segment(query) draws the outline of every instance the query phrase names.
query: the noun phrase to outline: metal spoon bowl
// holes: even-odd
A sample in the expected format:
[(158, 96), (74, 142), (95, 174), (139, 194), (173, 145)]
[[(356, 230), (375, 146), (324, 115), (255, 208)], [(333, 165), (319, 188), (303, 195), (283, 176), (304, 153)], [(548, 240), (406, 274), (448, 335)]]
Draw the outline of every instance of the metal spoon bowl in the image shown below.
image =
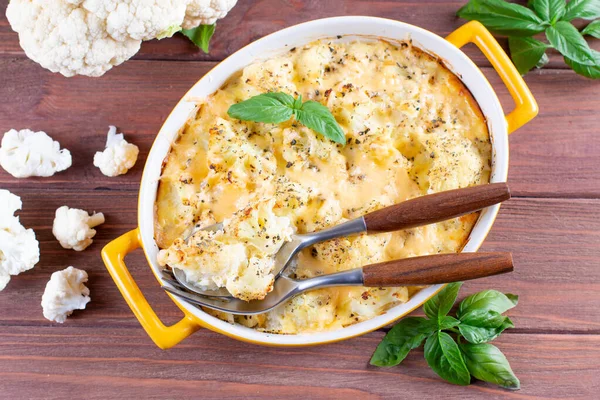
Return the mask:
[(474, 279), (513, 271), (513, 263), (511, 253), (467, 253), (434, 255), (395, 260), (332, 274), (319, 276), (304, 280), (296, 280), (282, 275), (276, 280), (273, 290), (262, 300), (245, 301), (231, 297), (209, 297), (190, 292), (177, 281), (168, 278), (168, 273), (164, 278), (170, 285), (162, 285), (164, 290), (193, 304), (224, 312), (240, 315), (251, 315), (263, 313), (273, 309), (294, 296), (309, 290), (328, 287), (341, 286), (392, 287), (411, 285), (427, 285)]
[[(510, 198), (510, 191), (506, 183), (494, 183), (447, 191), (419, 197), (369, 213), (365, 215), (321, 231), (304, 234), (294, 234), (289, 242), (284, 243), (275, 256), (275, 268), (273, 272), (276, 281), (281, 278), (282, 273), (289, 267), (290, 263), (301, 250), (314, 244), (340, 237), (350, 236), (365, 232), (370, 233), (390, 232), (435, 223), (477, 211), (492, 205), (497, 204)], [(203, 290), (192, 283), (188, 282), (184, 271), (173, 267), (173, 276), (185, 289), (203, 296), (229, 298), (233, 298), (226, 288), (221, 288), (214, 290)], [(204, 227), (196, 225), (185, 239), (186, 244), (195, 233), (202, 230), (209, 231), (218, 231), (223, 229), (222, 222)]]

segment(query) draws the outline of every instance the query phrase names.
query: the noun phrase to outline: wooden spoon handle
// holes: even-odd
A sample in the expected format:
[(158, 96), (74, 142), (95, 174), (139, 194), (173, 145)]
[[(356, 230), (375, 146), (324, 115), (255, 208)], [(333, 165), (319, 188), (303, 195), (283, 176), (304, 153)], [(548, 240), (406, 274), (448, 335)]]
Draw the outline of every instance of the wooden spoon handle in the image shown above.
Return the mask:
[(447, 191), (421, 197), (413, 199), (372, 212), (364, 216), (364, 220), (369, 233), (387, 232), (435, 223), (477, 211), (481, 209), (501, 202), (510, 198), (510, 192), (507, 183), (494, 183)]
[(475, 279), (513, 271), (513, 262), (511, 253), (505, 252), (485, 252), (479, 253), (444, 254), (401, 259), (375, 264), (363, 267), (363, 275), (364, 285), (370, 287), (389, 287), (411, 285), (427, 285)]

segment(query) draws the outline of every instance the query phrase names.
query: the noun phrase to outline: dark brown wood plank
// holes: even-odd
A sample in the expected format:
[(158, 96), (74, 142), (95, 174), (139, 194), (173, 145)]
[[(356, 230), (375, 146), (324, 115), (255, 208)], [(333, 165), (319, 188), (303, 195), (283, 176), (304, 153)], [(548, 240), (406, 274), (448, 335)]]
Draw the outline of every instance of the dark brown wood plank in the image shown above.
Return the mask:
[(368, 360), (384, 333), (377, 332), (339, 343), (316, 347), (298, 348), (268, 348), (242, 343), (205, 330), (200, 331), (177, 347), (168, 351), (158, 350), (137, 329), (79, 328), (67, 324), (63, 326), (38, 328), (33, 332), (28, 328), (0, 328), (0, 379), (4, 393), (18, 393), (21, 398), (65, 398), (77, 393), (85, 393), (85, 398), (224, 398), (350, 398), (430, 398), (436, 394), (448, 398), (572, 398), (585, 399), (594, 398), (600, 388), (599, 373), (600, 335), (504, 335), (494, 342), (506, 355), (522, 384), (521, 391), (510, 392), (479, 382), (467, 387), (446, 384), (427, 367), (421, 348), (411, 352), (401, 366), (383, 369), (369, 366)]
[[(421, 27), (444, 37), (468, 21), (456, 17), (455, 13), (466, 1), (459, 0), (455, 1), (439, 0), (413, 1), (384, 0), (372, 1), (353, 0), (333, 1), (297, 1), (275, 0), (246, 1), (240, 0), (231, 12), (219, 24), (211, 44), (210, 54), (205, 54), (179, 33), (169, 40), (156, 40), (144, 42), (140, 51), (134, 58), (139, 59), (170, 60), (195, 60), (210, 61), (221, 60), (248, 44), (271, 33), (290, 26), (315, 19), (345, 15), (362, 15), (379, 17), (397, 20)], [(0, 0), (0, 54), (24, 57), (24, 53), (19, 45), (17, 34), (12, 31), (4, 13), (8, 0)], [(491, 65), (474, 46), (468, 46), (464, 51), (482, 67)], [(560, 55), (554, 51), (549, 51), (550, 62), (545, 68), (567, 68)], [(600, 40), (588, 40), (594, 49), (600, 49)], [(507, 50), (507, 42), (505, 38), (499, 38), (500, 43)], [(577, 21), (576, 26), (585, 26), (585, 21)]]
[[(177, 102), (197, 80), (205, 74), (215, 63), (200, 62), (132, 61), (100, 78), (67, 78), (45, 71), (26, 59), (0, 57), (0, 97), (8, 100), (0, 103), (0, 134), (12, 128), (44, 130), (72, 152), (75, 164), (67, 171), (45, 179), (14, 179), (0, 168), (0, 186), (46, 188), (53, 183), (66, 187), (135, 189), (138, 185), (146, 155), (162, 123)], [(511, 152), (509, 182), (514, 196), (573, 197), (600, 197), (600, 176), (597, 172), (600, 160), (600, 82), (593, 82), (577, 76), (572, 71), (544, 70), (529, 74), (526, 79), (539, 103), (540, 115), (510, 137)], [(116, 178), (106, 178), (92, 164), (94, 153), (103, 148), (109, 123), (124, 130), (128, 139), (140, 147), (141, 152), (137, 165), (127, 175)], [(506, 89), (493, 70), (485, 68), (485, 72), (508, 112), (514, 106)]]
[[(596, 217), (600, 212), (600, 200), (524, 199), (510, 199), (503, 207), (497, 221), (482, 249), (486, 251), (512, 251), (514, 256), (515, 271), (510, 274), (491, 277), (465, 283), (461, 297), (482, 290), (492, 288), (521, 295), (520, 305), (510, 312), (519, 332), (555, 332), (600, 333), (600, 220)], [(41, 244), (41, 261), (34, 269), (12, 279), (6, 290), (0, 292), (0, 326), (22, 325), (37, 326), (54, 325), (43, 318), (39, 303), (46, 283), (51, 273), (70, 265), (88, 270), (92, 300), (85, 312), (79, 313), (68, 323), (74, 326), (140, 327), (104, 267), (99, 254), (100, 249), (108, 242), (136, 225), (137, 194), (133, 191), (101, 190), (97, 191), (49, 189), (42, 191), (14, 188), (14, 192), (22, 197), (25, 209), (19, 214), (24, 225), (34, 229)], [(50, 231), (55, 209), (63, 205), (105, 212), (106, 223), (97, 228), (98, 233), (91, 247), (82, 252), (62, 249)], [(160, 316), (172, 323), (180, 317), (180, 312), (158, 286), (141, 251), (136, 251), (127, 260), (127, 264), (138, 284)]]

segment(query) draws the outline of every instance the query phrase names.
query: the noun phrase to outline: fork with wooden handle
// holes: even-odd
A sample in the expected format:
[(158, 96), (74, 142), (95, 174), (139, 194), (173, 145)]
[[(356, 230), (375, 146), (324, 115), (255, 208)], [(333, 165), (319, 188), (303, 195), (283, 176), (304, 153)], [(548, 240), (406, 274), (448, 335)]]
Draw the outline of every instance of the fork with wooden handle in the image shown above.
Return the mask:
[(337, 286), (397, 287), (435, 284), (474, 279), (510, 272), (514, 269), (511, 253), (492, 252), (490, 253), (467, 253), (434, 255), (402, 259), (384, 262), (333, 274), (319, 276), (299, 281), (282, 275), (276, 280), (272, 291), (262, 300), (245, 301), (229, 297), (206, 297), (189, 292), (176, 281), (167, 277), (162, 278), (172, 286), (161, 286), (164, 290), (194, 304), (225, 312), (241, 315), (251, 315), (266, 312), (270, 310), (294, 296), (309, 290)]
[[(303, 249), (311, 245), (335, 238), (356, 235), (364, 232), (373, 233), (390, 232), (435, 223), (464, 215), (504, 201), (510, 198), (510, 192), (507, 183), (494, 183), (447, 191), (419, 197), (390, 206), (384, 208), (321, 231), (303, 234), (294, 234), (278, 251), (275, 256), (275, 266), (272, 273), (278, 280), (282, 273), (290, 264), (295, 255)], [(213, 290), (203, 290), (187, 280), (184, 270), (173, 268), (172, 275), (178, 282), (188, 290), (203, 295), (217, 297), (231, 297), (230, 293), (224, 288)], [(222, 224), (216, 224), (206, 227), (196, 227), (190, 235), (200, 230), (217, 230), (222, 229)]]

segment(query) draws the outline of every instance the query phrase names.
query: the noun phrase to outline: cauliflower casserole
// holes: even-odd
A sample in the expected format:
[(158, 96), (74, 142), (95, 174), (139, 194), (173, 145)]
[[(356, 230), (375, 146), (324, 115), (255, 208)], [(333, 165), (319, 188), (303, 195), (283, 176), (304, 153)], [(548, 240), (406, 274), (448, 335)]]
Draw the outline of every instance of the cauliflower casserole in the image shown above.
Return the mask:
[[(197, 113), (182, 130), (165, 160), (156, 202), (155, 237), (160, 249), (158, 263), (182, 269), (188, 278), (202, 288), (226, 287), (234, 296), (248, 300), (263, 298), (273, 287), (273, 256), (293, 232), (306, 233), (329, 227), (378, 209), (426, 194), (486, 183), (490, 177), (491, 145), (485, 119), (468, 90), (439, 60), (412, 46), (409, 42), (323, 40), (289, 50), (286, 54), (247, 66), (215, 93), (199, 103)], [(399, 258), (461, 251), (478, 216), (473, 214), (444, 222), (403, 231), (337, 239), (312, 246), (299, 254), (293, 276), (302, 279)], [(393, 306), (407, 301), (419, 287), (374, 288), (340, 287), (311, 291), (298, 296), (266, 314), (242, 317), (206, 310), (219, 318), (268, 332), (290, 334), (338, 329), (376, 316)], [(346, 135), (346, 145), (339, 145), (292, 120), (278, 125), (235, 120), (227, 115), (228, 106), (266, 92), (282, 92), (319, 102), (329, 108)], [(205, 226), (224, 221), (224, 228), (217, 232), (200, 231), (187, 242), (183, 239), (195, 223)]]

